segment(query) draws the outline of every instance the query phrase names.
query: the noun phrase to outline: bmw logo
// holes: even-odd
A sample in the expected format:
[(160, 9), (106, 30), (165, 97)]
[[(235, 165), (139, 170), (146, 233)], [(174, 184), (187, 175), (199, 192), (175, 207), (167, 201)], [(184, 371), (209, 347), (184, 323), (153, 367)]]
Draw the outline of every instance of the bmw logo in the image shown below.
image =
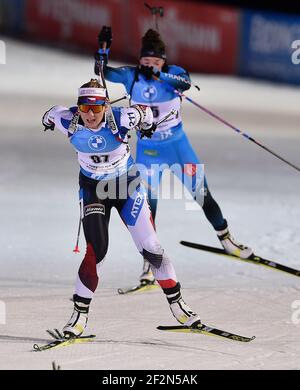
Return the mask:
[(157, 96), (157, 89), (153, 86), (146, 86), (142, 91), (142, 95), (146, 101), (147, 100), (153, 101)]
[(96, 151), (100, 151), (104, 149), (105, 149), (106, 145), (106, 141), (104, 137), (98, 135), (94, 135), (89, 138), (88, 144), (90, 148)]

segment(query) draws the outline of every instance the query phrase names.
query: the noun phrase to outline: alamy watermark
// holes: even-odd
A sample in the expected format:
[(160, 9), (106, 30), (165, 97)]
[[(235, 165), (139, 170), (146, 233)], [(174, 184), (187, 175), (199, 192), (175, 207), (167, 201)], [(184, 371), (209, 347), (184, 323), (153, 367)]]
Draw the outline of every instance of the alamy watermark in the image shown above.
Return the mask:
[(300, 323), (300, 300), (296, 300), (292, 302), (291, 307), (293, 311), (291, 319), (293, 324), (295, 325), (299, 325)]
[(6, 306), (5, 302), (1, 301), (0, 302), (0, 325), (5, 325), (6, 323)]
[[(174, 164), (170, 166), (167, 164), (152, 164), (148, 166), (136, 163), (129, 171), (124, 173), (115, 178), (111, 178), (99, 181), (96, 191), (97, 196), (100, 200), (107, 199), (127, 199), (129, 197), (135, 198), (136, 194), (140, 191), (141, 182), (148, 194), (149, 198), (154, 199), (183, 199), (187, 201), (185, 206), (187, 210), (194, 210), (193, 205), (197, 206), (196, 203), (202, 207), (206, 193), (204, 173), (204, 165), (191, 163), (182, 165), (180, 164)], [(179, 179), (179, 183), (173, 180), (175, 176)], [(163, 172), (165, 176), (162, 178)]]
[(6, 45), (4, 41), (0, 40), (0, 64), (2, 64), (2, 65), (6, 64)]
[(291, 48), (296, 50), (292, 53), (291, 57), (291, 60), (294, 65), (296, 65), (300, 64), (300, 40), (294, 40), (292, 43)]

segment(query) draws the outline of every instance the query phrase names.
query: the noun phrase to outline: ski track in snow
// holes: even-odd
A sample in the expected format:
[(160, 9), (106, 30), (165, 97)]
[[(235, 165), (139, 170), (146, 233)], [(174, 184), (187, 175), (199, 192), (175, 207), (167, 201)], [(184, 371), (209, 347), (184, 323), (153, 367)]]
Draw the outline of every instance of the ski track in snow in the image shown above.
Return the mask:
[[(292, 303), (300, 300), (300, 278), (179, 246), (181, 239), (219, 246), (215, 234), (201, 211), (189, 200), (160, 200), (157, 223), (159, 238), (175, 265), (185, 299), (192, 308), (199, 313), (204, 323), (247, 336), (256, 335), (256, 340), (246, 344), (206, 336), (159, 332), (155, 326), (175, 323), (164, 297), (160, 291), (124, 296), (117, 295), (116, 288), (136, 285), (141, 269), (141, 259), (116, 212), (112, 213), (110, 229), (110, 246), (98, 289), (92, 305), (87, 333), (97, 334), (95, 342), (42, 352), (32, 352), (33, 343), (42, 344), (48, 340), (46, 328), (61, 328), (69, 318), (72, 308), (71, 298), (76, 273), (84, 252), (84, 238), (80, 241), (81, 255), (71, 253), (76, 239), (78, 216), (77, 190), (78, 170), (75, 153), (60, 133), (42, 132), (41, 115), (54, 104), (74, 105), (78, 86), (93, 77), (93, 59), (86, 57), (6, 39), (7, 65), (0, 66), (1, 135), (0, 152), (1, 164), (0, 187), (1, 215), (0, 300), (6, 306), (6, 324), (0, 323), (0, 369), (51, 369), (52, 360), (66, 369), (300, 369), (300, 324), (293, 323)], [(236, 239), (254, 248), (257, 254), (300, 270), (299, 200), (300, 175), (292, 169), (187, 102), (182, 103), (185, 129), (196, 151), (203, 162), (212, 194), (218, 201)], [(193, 81), (201, 87), (201, 92), (191, 90), (188, 95), (295, 164), (300, 165), (299, 88), (238, 78), (209, 75), (193, 75)], [(111, 97), (117, 99), (122, 93), (120, 86), (108, 83)]]

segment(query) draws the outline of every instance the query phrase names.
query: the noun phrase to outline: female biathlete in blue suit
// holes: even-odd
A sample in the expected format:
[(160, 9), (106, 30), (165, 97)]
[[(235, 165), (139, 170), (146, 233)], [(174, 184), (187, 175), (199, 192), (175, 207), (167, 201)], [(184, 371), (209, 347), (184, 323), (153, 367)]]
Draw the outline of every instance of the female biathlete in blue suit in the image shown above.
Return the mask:
[[(158, 189), (163, 169), (179, 164), (182, 169), (174, 171), (180, 180), (185, 184), (195, 200), (202, 208), (206, 217), (213, 227), (223, 247), (227, 253), (236, 255), (245, 258), (249, 257), (253, 252), (251, 248), (242, 245), (235, 241), (229, 231), (227, 221), (223, 216), (219, 206), (212, 196), (205, 177), (201, 187), (192, 179), (197, 176), (197, 168), (199, 173), (200, 162), (189, 142), (183, 128), (180, 110), (181, 106), (181, 99), (173, 90), (185, 91), (189, 89), (191, 85), (189, 73), (177, 65), (168, 65), (166, 59), (166, 48), (158, 33), (150, 28), (143, 37), (139, 62), (139, 66), (126, 66), (115, 68), (106, 65), (104, 69), (105, 78), (110, 81), (123, 84), (131, 98), (132, 104), (145, 104), (152, 108), (154, 119), (156, 123), (172, 109), (176, 109), (177, 115), (158, 126), (151, 139), (145, 139), (138, 137), (137, 145), (136, 162), (146, 166), (144, 177), (147, 186), (153, 220), (156, 214)], [(106, 49), (103, 53), (104, 57), (108, 55), (111, 39), (111, 28), (104, 26), (99, 35), (99, 42), (105, 42)], [(140, 278), (142, 284), (154, 283), (154, 277), (151, 272), (149, 262), (144, 258), (143, 272)], [(95, 73), (99, 74), (99, 67), (95, 61)], [(159, 166), (159, 173), (154, 170)], [(157, 180), (152, 180), (154, 175)]]

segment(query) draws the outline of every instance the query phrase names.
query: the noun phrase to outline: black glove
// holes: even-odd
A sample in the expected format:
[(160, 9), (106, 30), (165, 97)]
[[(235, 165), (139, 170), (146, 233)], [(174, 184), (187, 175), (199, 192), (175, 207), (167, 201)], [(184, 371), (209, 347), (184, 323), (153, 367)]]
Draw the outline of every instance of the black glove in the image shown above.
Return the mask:
[(44, 131), (45, 131), (49, 130), (54, 131), (55, 125), (53, 122), (51, 125), (42, 124), (44, 125)]
[(142, 65), (140, 65), (139, 70), (139, 72), (145, 76), (146, 80), (151, 80), (153, 76), (159, 77), (160, 73), (161, 72), (154, 72), (154, 70), (152, 66), (151, 67)]
[(151, 138), (157, 127), (156, 124), (153, 123), (151, 127), (147, 129), (142, 129), (142, 128), (139, 130), (141, 135), (141, 139), (142, 138), (144, 137)]
[(106, 43), (106, 48), (109, 49), (111, 45), (112, 41), (112, 32), (111, 27), (107, 26), (103, 26), (98, 36), (98, 41), (100, 49), (101, 48), (103, 48), (103, 44)]
[(46, 121), (46, 117), (48, 113), (51, 109), (49, 110), (44, 114), (42, 119), (42, 123), (44, 127), (44, 131), (45, 131), (49, 130), (54, 131), (55, 125), (54, 123), (50, 121)]
[(153, 75), (154, 75), (153, 68), (154, 67), (144, 66), (145, 65), (140, 65), (139, 71), (141, 74), (145, 76), (146, 80), (151, 80)]
[(96, 52), (94, 56), (95, 60), (94, 71), (96, 75), (100, 75), (100, 64), (103, 63), (105, 67), (106, 66), (108, 62), (108, 54), (112, 41), (112, 34), (111, 27), (105, 26), (103, 26), (102, 29), (99, 34), (98, 37), (99, 50)]

